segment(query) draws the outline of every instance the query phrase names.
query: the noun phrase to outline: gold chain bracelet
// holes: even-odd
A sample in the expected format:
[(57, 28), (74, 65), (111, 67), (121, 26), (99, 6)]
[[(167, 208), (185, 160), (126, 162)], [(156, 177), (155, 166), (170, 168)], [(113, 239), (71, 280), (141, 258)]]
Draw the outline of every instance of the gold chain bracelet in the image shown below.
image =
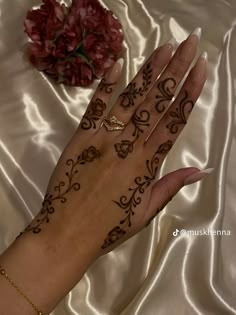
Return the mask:
[(10, 283), (18, 292), (19, 294), (20, 292), (20, 295), (26, 299), (28, 303), (32, 306), (37, 313), (39, 315), (43, 315), (43, 312), (38, 309), (29, 299), (15, 283), (11, 280), (3, 267), (0, 264), (0, 274), (6, 278)]

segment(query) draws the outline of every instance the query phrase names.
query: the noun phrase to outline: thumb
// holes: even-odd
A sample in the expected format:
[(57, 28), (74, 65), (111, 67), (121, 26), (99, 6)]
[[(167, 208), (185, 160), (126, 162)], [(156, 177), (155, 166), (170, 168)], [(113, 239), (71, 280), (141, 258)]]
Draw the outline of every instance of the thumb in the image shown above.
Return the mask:
[(192, 167), (187, 168), (183, 168), (169, 173), (156, 182), (152, 188), (150, 200), (147, 212), (149, 218), (147, 226), (152, 220), (169, 202), (178, 192), (183, 186), (189, 185), (201, 180), (211, 173), (215, 169), (211, 168), (200, 171), (199, 169)]

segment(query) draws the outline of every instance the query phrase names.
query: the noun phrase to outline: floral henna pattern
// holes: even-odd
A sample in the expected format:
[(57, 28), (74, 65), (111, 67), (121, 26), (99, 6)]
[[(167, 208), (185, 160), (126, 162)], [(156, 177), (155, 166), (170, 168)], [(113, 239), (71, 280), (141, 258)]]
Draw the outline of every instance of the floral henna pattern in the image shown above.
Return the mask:
[(176, 107), (175, 110), (171, 111), (170, 112), (170, 117), (174, 119), (169, 123), (166, 126), (170, 131), (172, 134), (176, 134), (177, 133), (179, 129), (179, 125), (186, 124), (187, 122), (187, 114), (191, 113), (192, 110), (194, 106), (193, 100), (192, 102), (188, 97), (188, 94), (186, 90), (185, 93), (184, 97), (181, 101), (179, 107)]
[(172, 141), (167, 141), (159, 146), (157, 150), (153, 156), (151, 160), (146, 160), (146, 164), (148, 173), (149, 174), (142, 177), (136, 177), (134, 181), (136, 187), (132, 188), (129, 188), (130, 196), (128, 197), (125, 195), (121, 196), (119, 201), (112, 200), (120, 208), (125, 211), (125, 216), (120, 222), (120, 226), (117, 226), (110, 231), (107, 236), (102, 247), (102, 250), (109, 246), (113, 244), (118, 240), (124, 236), (126, 232), (124, 228), (132, 226), (132, 218), (135, 214), (135, 208), (141, 203), (142, 199), (141, 197), (144, 193), (147, 187), (149, 187), (151, 183), (155, 178), (157, 174), (158, 169), (160, 160), (158, 155), (165, 155), (169, 152), (173, 145)]
[(103, 246), (102, 244), (102, 249), (104, 249), (111, 245), (121, 238), (126, 234), (126, 231), (120, 228), (120, 226), (117, 226), (111, 230), (108, 234), (108, 235), (105, 240)]
[(125, 159), (129, 153), (131, 153), (133, 150), (133, 142), (132, 142), (128, 140), (122, 140), (121, 143), (118, 143), (114, 145), (115, 147), (116, 152), (118, 153), (118, 157), (123, 158), (121, 159)]
[(66, 160), (66, 165), (70, 169), (65, 173), (66, 177), (66, 181), (61, 181), (58, 185), (54, 187), (54, 192), (50, 193), (46, 193), (45, 197), (42, 204), (42, 208), (37, 219), (28, 226), (21, 232), (17, 238), (21, 236), (24, 232), (28, 232), (32, 231), (35, 235), (36, 234), (40, 233), (42, 229), (42, 224), (50, 222), (50, 215), (55, 212), (55, 204), (54, 206), (55, 201), (59, 201), (64, 204), (68, 201), (67, 196), (69, 192), (74, 191), (80, 191), (80, 184), (74, 180), (75, 176), (78, 172), (78, 166), (88, 163), (93, 161), (101, 156), (100, 152), (93, 146), (88, 147), (90, 148), (84, 150), (81, 155), (78, 156), (76, 160), (70, 159)]
[(102, 117), (104, 112), (106, 108), (106, 104), (100, 99), (98, 98), (93, 102), (92, 102), (90, 107), (89, 109), (82, 119), (81, 126), (82, 129), (87, 130), (92, 129), (90, 128), (96, 129), (96, 122)]
[(117, 143), (114, 145), (115, 149), (118, 154), (118, 157), (125, 159), (128, 155), (130, 153), (133, 151), (133, 147), (135, 143), (139, 137), (140, 133), (144, 133), (142, 127), (149, 126), (150, 114), (147, 110), (142, 110), (138, 115), (137, 110), (133, 115), (131, 120), (134, 126), (134, 131), (132, 135), (134, 137), (133, 141), (127, 140), (122, 140), (121, 143)]
[(171, 101), (174, 95), (173, 94), (171, 91), (172, 88), (173, 90), (176, 86), (176, 81), (172, 78), (168, 78), (158, 83), (157, 87), (160, 92), (161, 93), (156, 96), (157, 101), (155, 105), (155, 107), (158, 113), (162, 113), (164, 112), (166, 107), (165, 104), (166, 101)]
[(143, 71), (143, 79), (142, 86), (138, 88), (137, 86), (136, 88), (136, 82), (130, 83), (128, 85), (126, 89), (120, 96), (121, 96), (121, 100), (120, 105), (124, 108), (128, 108), (134, 106), (135, 102), (135, 99), (139, 96), (143, 96), (145, 92), (147, 92), (152, 82), (152, 78), (153, 72), (150, 61), (146, 66)]
[(104, 91), (108, 94), (111, 94), (113, 91), (113, 86), (117, 83), (109, 83), (103, 78), (100, 83), (99, 85), (99, 89), (100, 91)]

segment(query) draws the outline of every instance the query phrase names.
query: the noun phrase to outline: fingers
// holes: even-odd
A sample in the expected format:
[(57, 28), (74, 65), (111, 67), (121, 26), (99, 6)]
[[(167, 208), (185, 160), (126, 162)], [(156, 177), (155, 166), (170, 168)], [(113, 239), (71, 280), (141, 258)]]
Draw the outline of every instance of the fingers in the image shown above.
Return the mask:
[(179, 94), (176, 99), (173, 103), (164, 114), (156, 127), (149, 136), (145, 145), (146, 149), (153, 153), (153, 148), (156, 148), (159, 143), (163, 143), (167, 140), (174, 143), (179, 135), (186, 124), (192, 110), (197, 100), (200, 95), (206, 80), (207, 74), (207, 53), (204, 52), (199, 58), (197, 62), (193, 68), (190, 72)]
[(112, 94), (121, 75), (124, 61), (121, 57), (115, 64), (112, 68), (101, 81), (96, 90), (86, 111), (80, 123), (78, 130), (83, 130), (89, 132), (94, 133), (99, 130), (101, 124), (104, 117), (104, 114), (108, 104), (112, 96)]
[(150, 200), (147, 211), (147, 217), (146, 222), (147, 222), (146, 226), (150, 224), (150, 223), (162, 209), (166, 208), (165, 207), (179, 191), (182, 187), (191, 184), (195, 183), (201, 180), (213, 172), (213, 168), (200, 171), (196, 168), (190, 167), (188, 168), (183, 168), (168, 174), (163, 177), (157, 182), (153, 185)]
[(130, 126), (127, 126), (127, 132), (129, 128), (131, 130), (139, 124), (139, 116), (142, 120), (142, 118), (144, 111), (149, 118), (148, 125), (144, 128), (142, 128), (143, 132), (140, 135), (140, 142), (146, 139), (158, 122), (165, 110), (171, 102), (174, 95), (180, 83), (186, 74), (188, 70), (196, 55), (199, 41), (201, 33), (201, 29), (197, 28), (184, 42), (182, 42), (178, 49), (163, 73), (152, 88), (148, 94), (144, 101), (137, 109), (135, 113), (130, 122)]
[(153, 53), (135, 77), (129, 84), (124, 91), (119, 97), (108, 116), (112, 116), (114, 115), (120, 120), (127, 124), (138, 106), (143, 101), (146, 96), (148, 92), (155, 82), (157, 78), (170, 60), (174, 49), (175, 44), (175, 40), (173, 39), (168, 42), (153, 52)]
[(165, 207), (178, 192), (184, 185), (186, 179), (194, 174), (200, 171), (196, 168), (184, 168), (170, 173), (161, 178), (157, 183), (155, 183), (152, 189), (150, 200), (147, 211), (147, 217), (148, 217), (146, 226), (150, 224), (150, 223), (162, 209), (166, 208)]

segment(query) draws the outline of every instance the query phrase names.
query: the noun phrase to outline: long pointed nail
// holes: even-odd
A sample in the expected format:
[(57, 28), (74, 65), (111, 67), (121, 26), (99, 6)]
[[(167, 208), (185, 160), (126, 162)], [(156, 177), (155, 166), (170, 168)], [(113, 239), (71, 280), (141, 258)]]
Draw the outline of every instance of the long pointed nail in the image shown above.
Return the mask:
[(117, 82), (117, 81), (119, 78), (122, 71), (122, 69), (124, 64), (124, 60), (125, 59), (121, 58), (117, 60), (117, 61), (111, 69), (106, 73), (105, 78), (107, 82), (112, 83)]
[(170, 45), (171, 46), (173, 47), (171, 48), (175, 48), (177, 46), (177, 42), (175, 38), (173, 36), (166, 44)]
[(209, 169), (202, 170), (193, 174), (186, 178), (185, 183), (184, 181), (184, 186), (192, 184), (197, 182), (201, 180), (210, 174), (214, 171), (214, 168), (207, 168)]
[(207, 62), (208, 60), (208, 54), (205, 50), (201, 55), (199, 59), (201, 59), (201, 58)]
[(208, 56), (207, 52), (203, 52), (201, 56), (199, 58), (195, 66), (191, 71), (192, 79), (194, 82), (198, 82), (202, 81), (204, 77), (206, 74), (207, 69), (206, 67)]
[(117, 61), (117, 64), (118, 62), (121, 68), (121, 70), (122, 70), (124, 63), (124, 59), (123, 58), (119, 58)]
[(201, 27), (197, 27), (197, 28), (193, 30), (193, 32), (188, 36), (191, 37), (189, 36), (194, 36), (194, 35), (198, 37), (199, 41), (201, 38), (202, 31)]

